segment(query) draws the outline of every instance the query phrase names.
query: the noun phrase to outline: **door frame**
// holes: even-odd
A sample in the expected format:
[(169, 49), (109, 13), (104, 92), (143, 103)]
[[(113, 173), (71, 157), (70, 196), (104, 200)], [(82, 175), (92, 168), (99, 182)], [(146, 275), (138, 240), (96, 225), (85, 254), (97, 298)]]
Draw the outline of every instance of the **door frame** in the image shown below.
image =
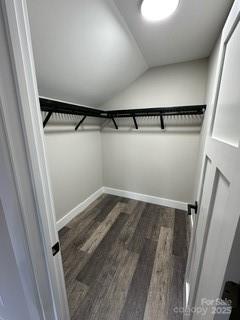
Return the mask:
[[(222, 76), (225, 58), (227, 44), (238, 23), (240, 23), (240, 0), (235, 0), (232, 7), (220, 36), (220, 40), (219, 51), (217, 55), (216, 76), (212, 95), (209, 100), (209, 104), (212, 105), (212, 109), (209, 117), (210, 117), (207, 129), (206, 130), (206, 135), (204, 143), (202, 160), (201, 169), (201, 174), (199, 180), (197, 195), (198, 200), (199, 208), (201, 207), (202, 194), (203, 188), (204, 176), (206, 163), (205, 159), (206, 159), (208, 147), (211, 142), (209, 139), (216, 139), (213, 135), (213, 129), (215, 118)], [(198, 224), (199, 220), (199, 215), (194, 220), (193, 232), (192, 233), (187, 264), (186, 270), (186, 274), (191, 266), (192, 254), (192, 250), (194, 246), (195, 237)], [(201, 256), (200, 263), (201, 263), (198, 267), (198, 273), (196, 285), (194, 289), (193, 296), (193, 302), (196, 303), (196, 297), (199, 287), (199, 280), (202, 268), (205, 248), (204, 245), (201, 249)], [(187, 285), (187, 279), (185, 276), (184, 287), (184, 307), (188, 307), (186, 299), (187, 295), (186, 289)], [(203, 242), (204, 244), (208, 236), (209, 226), (211, 221), (209, 220), (206, 226), (206, 230), (203, 230), (204, 234)], [(188, 319), (192, 316), (188, 313), (184, 314), (184, 319)], [(224, 276), (220, 281), (224, 282)]]
[[(42, 309), (43, 319), (53, 320), (70, 320), (61, 256), (60, 253), (52, 257), (52, 246), (59, 241), (56, 224), (54, 204), (47, 164), (44, 142), (44, 137), (35, 70), (26, 0), (2, 0), (0, 6), (4, 19), (5, 30), (12, 72), (11, 76), (14, 80), (14, 87), (12, 91), (16, 103), (11, 103), (6, 99), (0, 106), (0, 115), (4, 124), (3, 128), (7, 147), (12, 166), (12, 171), (20, 205), (20, 209), (26, 235), (30, 258), (33, 270), (39, 304)], [(47, 301), (45, 307), (52, 309), (54, 316), (50, 319), (44, 309), (43, 300)], [(24, 150), (25, 164), (19, 152), (20, 142)], [(51, 301), (45, 300), (50, 291)], [(24, 180), (29, 190), (24, 189)], [(41, 273), (38, 266), (42, 266)], [(36, 253), (43, 252), (42, 256)]]

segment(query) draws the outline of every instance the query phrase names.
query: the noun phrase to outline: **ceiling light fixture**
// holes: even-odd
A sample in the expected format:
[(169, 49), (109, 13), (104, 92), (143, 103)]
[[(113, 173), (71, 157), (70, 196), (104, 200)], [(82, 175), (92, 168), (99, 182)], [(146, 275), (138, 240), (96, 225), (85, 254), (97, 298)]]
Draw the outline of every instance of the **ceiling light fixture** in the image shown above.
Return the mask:
[(141, 12), (144, 18), (150, 21), (159, 21), (164, 19), (170, 16), (177, 8), (180, 0), (143, 0), (141, 7)]

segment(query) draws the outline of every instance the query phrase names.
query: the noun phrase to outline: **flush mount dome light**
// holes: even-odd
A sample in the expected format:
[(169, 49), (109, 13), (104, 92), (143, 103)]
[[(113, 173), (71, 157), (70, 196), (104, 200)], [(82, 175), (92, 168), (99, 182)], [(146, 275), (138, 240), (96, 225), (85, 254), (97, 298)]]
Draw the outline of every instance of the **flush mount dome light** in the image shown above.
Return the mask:
[(150, 21), (159, 21), (164, 19), (170, 16), (177, 8), (180, 0), (143, 0), (141, 7), (141, 12), (144, 18)]

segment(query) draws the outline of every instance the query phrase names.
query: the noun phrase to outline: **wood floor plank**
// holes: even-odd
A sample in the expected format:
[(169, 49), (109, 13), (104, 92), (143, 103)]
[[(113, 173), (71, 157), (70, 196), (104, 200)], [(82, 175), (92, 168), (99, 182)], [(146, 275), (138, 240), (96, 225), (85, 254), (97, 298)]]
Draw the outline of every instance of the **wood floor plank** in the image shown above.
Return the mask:
[(76, 280), (77, 275), (79, 274), (89, 260), (91, 256), (84, 252), (76, 250), (73, 246), (70, 251), (68, 255), (64, 255), (63, 264), (64, 274), (67, 288), (71, 288)]
[(69, 307), (70, 316), (73, 316), (75, 312), (79, 306), (82, 302), (87, 293), (89, 288), (85, 284), (78, 282), (80, 281), (75, 281), (73, 285), (70, 290), (67, 290), (68, 301)]
[(66, 235), (70, 230), (71, 229), (67, 226), (64, 226), (59, 232), (59, 237), (62, 238), (65, 236), (66, 236)]
[(168, 308), (168, 302), (169, 292), (172, 276), (172, 251), (173, 231), (169, 228), (161, 227), (161, 229), (155, 258), (149, 290), (147, 300), (144, 316), (144, 320), (168, 320), (167, 316)]
[(174, 226), (175, 213), (175, 209), (167, 207), (161, 206), (160, 207), (161, 225), (161, 226), (169, 228), (173, 228)]
[(67, 226), (66, 226), (63, 228), (58, 232), (60, 244), (61, 250), (62, 252), (65, 242), (68, 241), (69, 236), (71, 233), (71, 228), (70, 228)]
[(173, 255), (180, 256), (186, 256), (187, 254), (187, 244), (186, 225), (186, 214), (184, 211), (176, 209), (174, 225), (174, 230), (173, 249)]
[(80, 233), (78, 237), (77, 237), (73, 240), (73, 244), (74, 244), (76, 248), (80, 250), (84, 243), (92, 236), (95, 231), (96, 233), (96, 231), (100, 224), (100, 222), (94, 219), (88, 224), (83, 233)]
[(99, 208), (100, 210), (99, 214), (97, 215), (96, 219), (101, 222), (105, 220), (105, 219), (112, 210), (116, 205), (116, 204), (120, 202), (120, 197), (115, 196), (111, 195), (107, 195), (104, 199), (103, 197), (103, 201), (98, 204), (95, 208)]
[(172, 279), (169, 292), (169, 298), (168, 315), (168, 319), (175, 320), (181, 320), (183, 319), (183, 315), (181, 311), (181, 309), (183, 306), (183, 293), (184, 279), (186, 267), (186, 261), (183, 257), (177, 256), (173, 256), (172, 258), (173, 268), (173, 272)]
[(101, 302), (94, 305), (94, 309), (91, 315), (90, 319), (93, 320), (118, 319), (119, 319), (121, 312), (123, 306), (126, 300), (127, 295), (130, 284), (138, 261), (139, 256), (140, 255), (128, 252), (125, 258), (121, 261), (116, 270), (115, 275), (110, 284)]
[(149, 204), (148, 207), (148, 213), (147, 213), (149, 217), (149, 226), (150, 227), (146, 228), (146, 235), (145, 233), (146, 238), (151, 239), (154, 241), (158, 241), (160, 232), (161, 224), (161, 214), (160, 216), (161, 211), (161, 207), (157, 205), (153, 204)]
[(124, 213), (132, 214), (135, 208), (139, 202), (139, 201), (132, 199), (128, 199), (128, 202), (126, 202), (126, 207)]
[(73, 243), (73, 241), (79, 237), (79, 234), (84, 234), (85, 231), (87, 227), (96, 217), (99, 213), (100, 209), (99, 208), (95, 208), (91, 210), (90, 210), (88, 214), (83, 218), (82, 219), (77, 221), (77, 222), (73, 227), (72, 225), (71, 230), (72, 231), (68, 232), (68, 237), (62, 243), (62, 244), (61, 248), (63, 252), (69, 250), (69, 247), (71, 247)]
[(103, 194), (90, 204), (84, 211), (79, 214), (73, 219), (69, 222), (67, 226), (70, 228), (74, 227), (85, 218), (88, 217), (92, 210), (96, 211), (98, 207), (99, 204), (102, 203), (103, 199), (104, 199), (108, 196), (104, 194)]
[(97, 228), (90, 238), (85, 242), (81, 248), (81, 250), (88, 253), (88, 254), (92, 254), (110, 229), (118, 217), (121, 212), (121, 204), (117, 203), (112, 210), (105, 219)]
[(120, 213), (111, 228), (101, 242), (87, 263), (79, 274), (78, 273), (77, 279), (82, 282), (89, 286), (93, 284), (97, 277), (101, 269), (109, 257), (108, 256), (110, 251), (113, 246), (116, 246), (117, 239), (122, 228), (127, 221), (128, 215), (123, 213)]
[(152, 272), (156, 250), (157, 242), (147, 239), (145, 239), (144, 245), (141, 252), (136, 269), (133, 276), (125, 303), (120, 316), (119, 320), (139, 320), (143, 319), (148, 293)]
[(131, 199), (125, 197), (121, 197), (121, 198), (120, 202), (128, 204), (131, 200)]
[(101, 265), (103, 266), (96, 271), (98, 272), (94, 274), (94, 280), (91, 284), (88, 292), (82, 303), (78, 308), (72, 318), (72, 320), (77, 320), (81, 319), (88, 320), (93, 319), (97, 316), (96, 312), (96, 308), (101, 305), (106, 296), (109, 287), (114, 279), (117, 268), (123, 265), (127, 255), (129, 254), (127, 250), (122, 246), (115, 245), (110, 251), (106, 261)]
[(119, 238), (126, 246), (128, 246), (133, 236), (140, 219), (143, 212), (146, 206), (146, 204), (142, 202), (138, 202), (133, 211), (129, 217), (126, 223), (120, 233)]
[(136, 253), (140, 253), (145, 242), (146, 238), (149, 238), (153, 231), (155, 222), (154, 218), (154, 214), (152, 214), (151, 204), (146, 204), (137, 226), (130, 242), (128, 246), (128, 249)]

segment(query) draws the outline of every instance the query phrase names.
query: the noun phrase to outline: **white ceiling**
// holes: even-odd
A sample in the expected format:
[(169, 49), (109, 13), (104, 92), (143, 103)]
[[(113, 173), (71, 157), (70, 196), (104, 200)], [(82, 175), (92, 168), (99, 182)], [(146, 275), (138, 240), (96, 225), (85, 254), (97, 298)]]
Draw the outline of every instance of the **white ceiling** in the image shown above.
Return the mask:
[(28, 0), (28, 6), (39, 91), (40, 95), (55, 99), (93, 106), (101, 105), (125, 88), (142, 74), (150, 67), (207, 57), (219, 35), (231, 5), (232, 0), (182, 0), (177, 11), (171, 18), (159, 23), (151, 23), (144, 21), (140, 14), (139, 6), (141, 1), (135, 0)]
[(160, 22), (150, 22), (145, 20), (140, 14), (140, 8), (141, 0), (114, 0), (121, 14), (124, 18), (127, 24), (138, 44), (149, 66), (152, 67), (208, 57), (220, 33), (232, 4), (233, 0), (181, 0), (176, 12), (169, 18)]
[(91, 106), (100, 105), (133, 81), (147, 69), (146, 63), (134, 39), (133, 39), (114, 4), (110, 1), (104, 0), (28, 0), (28, 7), (37, 75), (39, 91), (40, 95), (48, 97)]

